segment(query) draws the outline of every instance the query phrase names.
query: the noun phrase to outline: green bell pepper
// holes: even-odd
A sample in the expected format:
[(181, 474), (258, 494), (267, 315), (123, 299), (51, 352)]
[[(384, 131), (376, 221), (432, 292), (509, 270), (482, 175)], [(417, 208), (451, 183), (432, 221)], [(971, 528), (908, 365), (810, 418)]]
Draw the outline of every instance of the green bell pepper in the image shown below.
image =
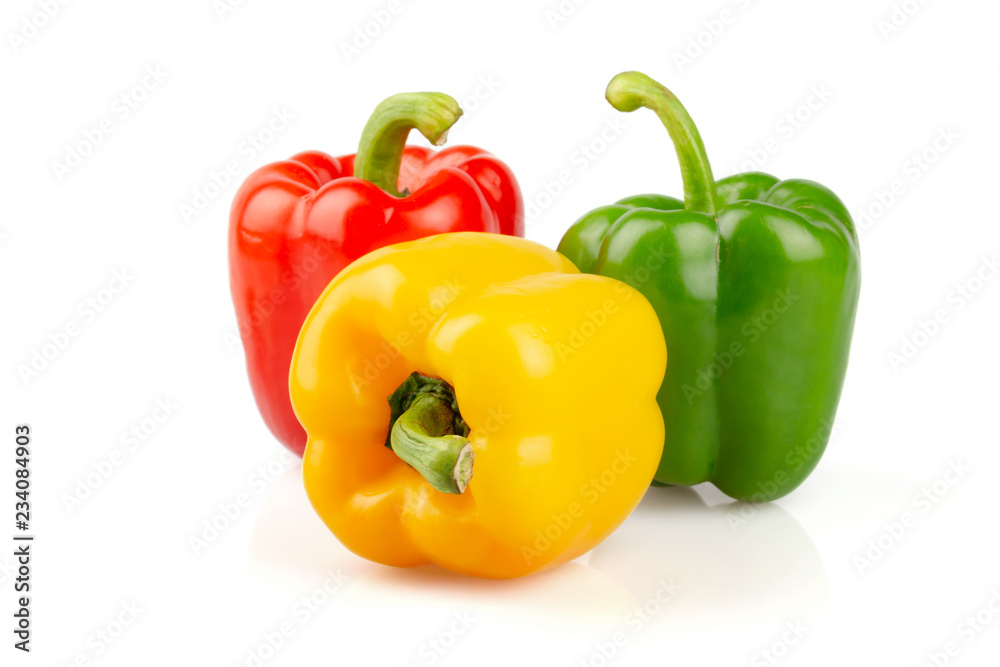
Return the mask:
[(781, 497), (796, 488), (814, 469), (827, 444), (845, 376), (860, 286), (860, 264), (857, 234), (847, 209), (835, 194), (818, 183), (805, 180), (783, 180), (758, 172), (738, 174), (715, 182), (700, 135), (686, 110), (669, 90), (641, 73), (628, 72), (617, 75), (608, 86), (606, 97), (615, 108), (626, 113), (645, 106), (658, 114), (673, 142), (683, 175), (684, 201), (661, 195), (636, 195), (588, 213), (570, 228), (557, 248), (583, 271), (620, 279), (644, 293), (658, 313), (670, 353), (666, 377), (657, 397), (667, 430), (656, 482), (667, 485), (693, 485), (709, 480), (730, 497), (758, 502)]

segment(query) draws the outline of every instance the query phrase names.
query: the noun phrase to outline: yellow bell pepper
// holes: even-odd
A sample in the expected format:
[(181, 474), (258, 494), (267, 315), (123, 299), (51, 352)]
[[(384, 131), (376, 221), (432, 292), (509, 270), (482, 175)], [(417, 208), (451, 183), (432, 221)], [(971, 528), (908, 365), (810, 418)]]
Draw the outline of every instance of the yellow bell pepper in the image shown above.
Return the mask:
[(666, 367), (666, 346), (656, 314), (640, 292), (611, 278), (582, 274), (563, 256), (530, 240), (463, 231), (380, 248), (351, 264), (330, 283), (304, 322), (290, 368), (290, 394), (295, 413), (309, 436), (303, 462), (305, 489), (314, 508), (335, 536), (356, 554), (384, 564), (408, 567), (433, 563), (453, 571), (488, 578), (516, 577), (557, 565), (584, 554), (609, 535), (635, 507), (652, 480), (661, 455), (664, 429), (656, 398)]

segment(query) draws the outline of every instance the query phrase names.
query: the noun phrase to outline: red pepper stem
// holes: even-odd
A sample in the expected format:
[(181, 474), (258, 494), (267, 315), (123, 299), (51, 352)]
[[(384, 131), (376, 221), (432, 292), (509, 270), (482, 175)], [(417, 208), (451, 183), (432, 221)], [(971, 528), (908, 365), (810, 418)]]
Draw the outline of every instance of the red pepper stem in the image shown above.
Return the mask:
[(715, 216), (719, 205), (715, 183), (703, 141), (693, 121), (681, 103), (671, 91), (642, 73), (632, 71), (618, 74), (609, 83), (605, 97), (616, 110), (630, 112), (643, 106), (655, 112), (668, 131), (675, 148), (682, 174), (686, 209)]
[(401, 164), (407, 138), (411, 129), (417, 129), (434, 145), (445, 144), (448, 130), (462, 114), (457, 102), (450, 96), (440, 93), (403, 93), (391, 96), (378, 105), (364, 128), (354, 163), (354, 176), (372, 183), (394, 196), (399, 196), (398, 183)]

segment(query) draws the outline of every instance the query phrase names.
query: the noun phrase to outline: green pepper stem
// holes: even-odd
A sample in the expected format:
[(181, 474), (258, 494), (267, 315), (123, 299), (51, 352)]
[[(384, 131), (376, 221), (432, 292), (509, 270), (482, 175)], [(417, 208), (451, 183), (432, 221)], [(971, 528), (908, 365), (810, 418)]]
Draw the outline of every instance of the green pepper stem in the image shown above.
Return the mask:
[(398, 182), (401, 163), (408, 135), (411, 129), (417, 129), (433, 144), (438, 146), (445, 143), (449, 129), (463, 113), (453, 98), (443, 93), (404, 93), (391, 96), (378, 105), (364, 128), (354, 163), (354, 176), (372, 183), (394, 196), (399, 196)]
[(474, 459), (473, 449), (467, 438), (449, 433), (454, 420), (454, 414), (445, 399), (431, 394), (424, 394), (417, 397), (406, 411), (400, 416), (392, 427), (390, 436), (392, 448), (399, 458), (414, 468), (436, 489), (444, 493), (459, 494), (463, 493), (472, 476)]
[(699, 211), (715, 216), (719, 205), (715, 183), (702, 139), (692, 119), (681, 103), (671, 91), (646, 75), (635, 71), (619, 73), (609, 83), (605, 97), (616, 110), (630, 112), (643, 106), (655, 112), (667, 130), (674, 145), (680, 165), (684, 189), (685, 205), (688, 210)]

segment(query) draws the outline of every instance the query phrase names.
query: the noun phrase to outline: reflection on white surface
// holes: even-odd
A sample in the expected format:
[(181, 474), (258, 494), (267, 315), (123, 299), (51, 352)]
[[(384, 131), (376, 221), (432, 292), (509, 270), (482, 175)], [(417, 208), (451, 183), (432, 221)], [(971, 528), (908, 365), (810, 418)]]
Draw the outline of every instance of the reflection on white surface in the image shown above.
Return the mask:
[(829, 594), (826, 572), (816, 547), (799, 523), (779, 506), (771, 503), (754, 506), (738, 503), (709, 507), (691, 487), (650, 488), (637, 509), (615, 534), (591, 552), (590, 566), (615, 578), (641, 601), (649, 599), (663, 581), (671, 581), (681, 588), (660, 615), (671, 625), (729, 622), (754, 624), (785, 620), (826, 610)]
[(667, 581), (681, 588), (655, 615), (672, 629), (724, 622), (754, 624), (783, 621), (824, 610), (829, 599), (826, 573), (814, 544), (796, 520), (777, 505), (746, 506), (734, 503), (710, 508), (691, 488), (651, 488), (632, 516), (610, 538), (582, 559), (545, 572), (515, 580), (484, 580), (455, 574), (434, 566), (409, 569), (386, 567), (364, 560), (341, 546), (310, 507), (301, 480), (301, 466), (295, 466), (275, 481), (256, 518), (247, 555), (253, 579), (295, 592), (339, 572), (347, 582), (337, 595), (336, 606), (447, 613), (460, 608), (502, 623), (533, 624), (554, 629), (615, 627), (650, 600)]
[(338, 542), (325, 526), (310, 505), (303, 486), (301, 465), (294, 465), (274, 481), (255, 519), (248, 551), (248, 565), (251, 576), (260, 581), (294, 588), (326, 578), (330, 571), (340, 571), (352, 578), (375, 565), (355, 555)]
[(408, 569), (382, 566), (356, 556), (337, 541), (310, 506), (301, 481), (301, 466), (294, 466), (275, 481), (256, 516), (248, 551), (249, 573), (254, 580), (294, 592), (307, 590), (339, 571), (347, 581), (334, 604), (377, 608), (449, 613), (456, 609), (469, 609), (483, 617), (527, 623), (537, 622), (569, 629), (591, 624), (598, 628), (616, 622), (637, 603), (630, 592), (611, 577), (584, 565), (586, 557), (539, 574), (514, 580), (484, 580), (453, 573), (435, 566)]
[(580, 559), (544, 572), (516, 579), (500, 580), (479, 579), (453, 573), (434, 566), (409, 569), (378, 566), (368, 571), (346, 591), (342, 600), (348, 604), (364, 606), (377, 614), (379, 610), (391, 608), (404, 614), (428, 614), (441, 617), (455, 610), (468, 610), (476, 616), (496, 624), (568, 632), (596, 632), (618, 623), (637, 603), (630, 592), (611, 577), (588, 566)]

